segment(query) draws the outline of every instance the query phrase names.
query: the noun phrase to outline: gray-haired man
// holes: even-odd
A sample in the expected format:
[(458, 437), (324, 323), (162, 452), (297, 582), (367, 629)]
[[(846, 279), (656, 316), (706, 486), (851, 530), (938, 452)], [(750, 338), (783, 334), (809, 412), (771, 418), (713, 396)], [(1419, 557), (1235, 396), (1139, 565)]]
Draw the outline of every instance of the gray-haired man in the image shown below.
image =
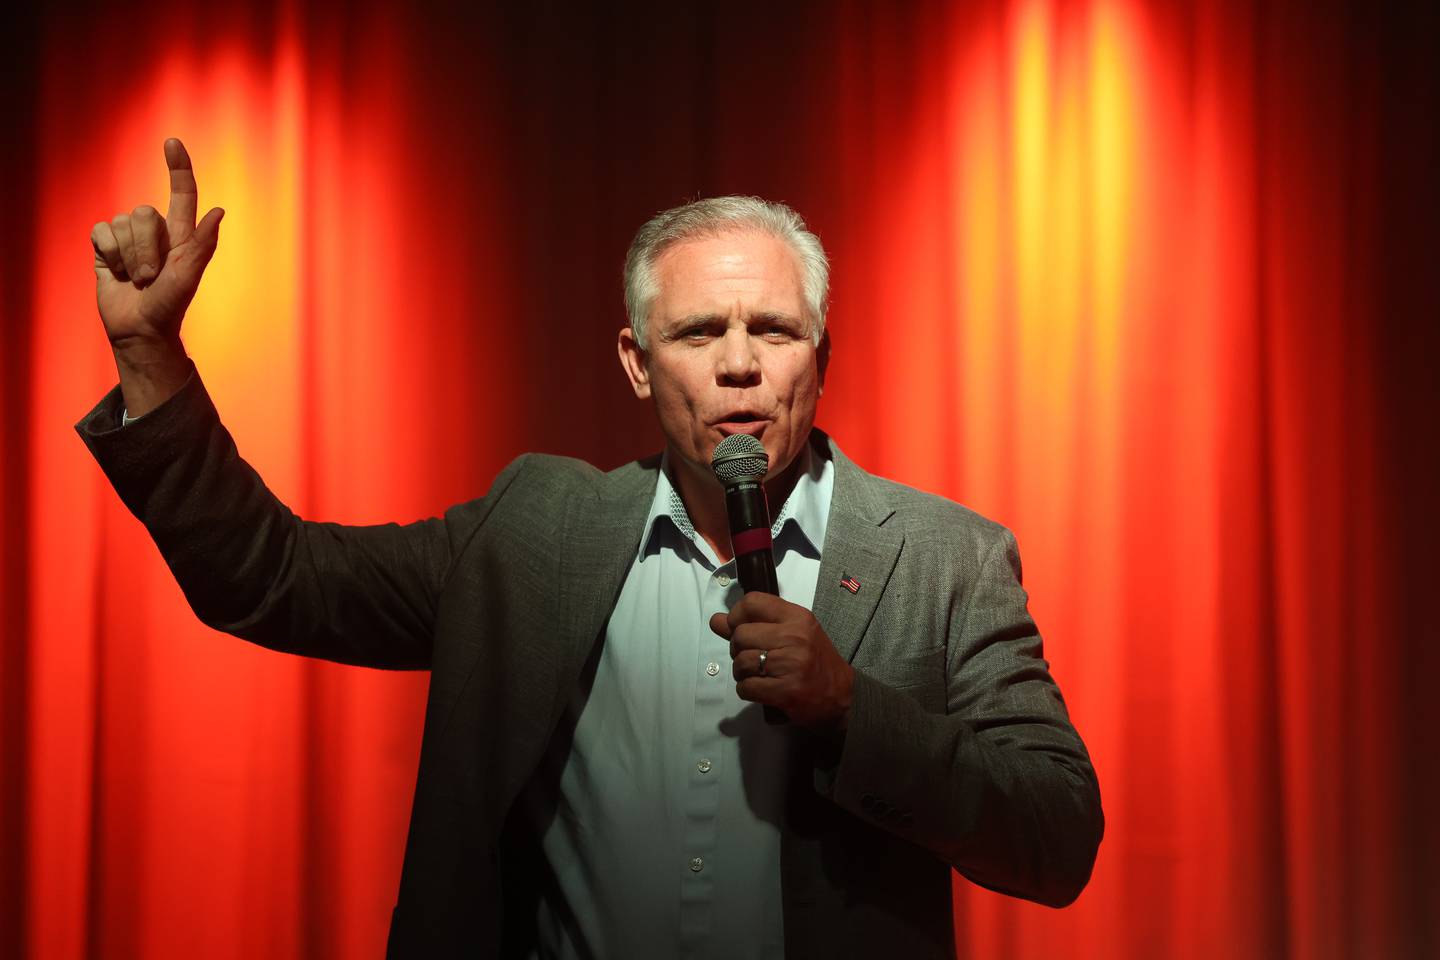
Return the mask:
[[(723, 957), (952, 956), (950, 866), (986, 887), (1054, 906), (1070, 903), (1088, 881), (1103, 827), (1097, 779), (1047, 668), (1021, 585), (1016, 544), (1008, 531), (958, 505), (864, 473), (812, 424), (825, 373), (826, 260), (818, 241), (788, 207), (741, 196), (704, 200), (662, 213), (641, 228), (625, 264), (629, 326), (618, 333), (619, 359), (638, 397), (652, 400), (667, 442), (663, 454), (604, 474), (574, 459), (527, 455), (508, 465), (485, 496), (408, 526), (349, 527), (297, 519), (238, 456), (179, 340), (179, 323), (218, 241), (218, 209), (195, 226), (195, 182), (183, 145), (166, 141), (173, 193), (168, 223), (148, 208), (94, 229), (98, 301), (121, 381), (76, 427), (129, 508), (144, 522), (203, 622), (269, 647), (348, 663), (432, 671), (412, 821), (388, 949), (392, 956)], [(730, 552), (723, 492), (707, 466), (717, 442), (740, 431), (764, 442), (780, 597), (740, 593)], [(790, 724), (765, 724), (760, 705), (782, 708)]]

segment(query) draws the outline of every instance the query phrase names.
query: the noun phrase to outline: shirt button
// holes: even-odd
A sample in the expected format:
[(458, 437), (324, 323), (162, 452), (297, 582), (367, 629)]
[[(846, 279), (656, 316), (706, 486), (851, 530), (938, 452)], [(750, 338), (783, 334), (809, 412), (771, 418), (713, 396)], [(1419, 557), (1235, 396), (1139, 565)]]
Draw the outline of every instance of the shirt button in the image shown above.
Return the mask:
[(723, 587), (728, 586), (731, 582), (731, 577), (722, 573), (716, 575), (716, 581)]
[(702, 774), (710, 772), (712, 768), (712, 762), (708, 759), (701, 759), (697, 764), (697, 768)]
[(703, 868), (703, 859), (699, 857), (695, 857), (690, 860), (689, 865), (691, 872), (700, 872)]
[(705, 669), (708, 674), (713, 677), (718, 674), (720, 668), (718, 663), (711, 661), (713, 662), (708, 663)]

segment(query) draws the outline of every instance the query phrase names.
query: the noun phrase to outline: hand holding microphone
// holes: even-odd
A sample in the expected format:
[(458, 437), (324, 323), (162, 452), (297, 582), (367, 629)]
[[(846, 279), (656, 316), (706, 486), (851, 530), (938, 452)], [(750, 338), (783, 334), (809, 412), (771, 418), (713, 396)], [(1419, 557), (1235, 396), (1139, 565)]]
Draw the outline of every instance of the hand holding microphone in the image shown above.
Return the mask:
[(709, 623), (715, 634), (730, 640), (733, 673), (741, 699), (763, 703), (766, 721), (776, 725), (790, 719), (806, 727), (844, 727), (850, 704), (853, 670), (838, 653), (811, 611), (780, 598), (770, 531), (770, 517), (763, 485), (769, 458), (757, 437), (737, 433), (722, 440), (712, 458), (712, 468), (724, 487), (737, 573), (746, 596), (726, 614), (715, 614)]
[[(744, 593), (758, 592), (779, 597), (779, 589), (773, 554), (769, 512), (763, 482), (768, 469), (769, 459), (763, 445), (756, 437), (746, 434), (732, 434), (718, 444), (712, 457), (712, 469), (724, 487), (733, 550), (739, 579)], [(763, 708), (767, 723), (778, 724), (786, 722), (784, 712), (768, 704)], [(758, 676), (768, 675), (768, 649), (757, 652)], [(718, 633), (731, 639), (732, 661), (735, 657), (734, 624), (731, 633)], [(741, 680), (738, 665), (734, 668), (737, 681)]]

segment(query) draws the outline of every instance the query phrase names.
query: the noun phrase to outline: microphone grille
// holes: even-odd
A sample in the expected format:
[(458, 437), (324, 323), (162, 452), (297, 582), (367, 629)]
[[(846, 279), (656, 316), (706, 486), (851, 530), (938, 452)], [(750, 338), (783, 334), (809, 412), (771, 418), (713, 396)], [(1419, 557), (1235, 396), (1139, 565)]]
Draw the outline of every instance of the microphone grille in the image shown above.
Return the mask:
[(723, 439), (717, 446), (712, 457), (712, 469), (719, 480), (726, 486), (743, 481), (761, 481), (768, 470), (768, 456), (761, 441), (748, 434), (734, 434)]

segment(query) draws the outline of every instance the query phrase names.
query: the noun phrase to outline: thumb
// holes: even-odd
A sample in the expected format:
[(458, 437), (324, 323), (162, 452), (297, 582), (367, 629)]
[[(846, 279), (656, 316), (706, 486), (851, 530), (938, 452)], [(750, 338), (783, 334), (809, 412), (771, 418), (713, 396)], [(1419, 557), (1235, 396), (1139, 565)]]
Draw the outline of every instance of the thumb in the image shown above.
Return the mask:
[(219, 207), (211, 209), (197, 225), (187, 240), (175, 248), (174, 267), (169, 260), (160, 275), (158, 283), (167, 285), (170, 292), (167, 296), (178, 296), (184, 299), (181, 311), (198, 288), (203, 272), (212, 258), (218, 242), (218, 229), (225, 212)]
[(206, 251), (207, 256), (213, 253), (218, 243), (219, 227), (225, 213), (222, 207), (211, 208), (196, 226), (193, 237), (202, 249)]

